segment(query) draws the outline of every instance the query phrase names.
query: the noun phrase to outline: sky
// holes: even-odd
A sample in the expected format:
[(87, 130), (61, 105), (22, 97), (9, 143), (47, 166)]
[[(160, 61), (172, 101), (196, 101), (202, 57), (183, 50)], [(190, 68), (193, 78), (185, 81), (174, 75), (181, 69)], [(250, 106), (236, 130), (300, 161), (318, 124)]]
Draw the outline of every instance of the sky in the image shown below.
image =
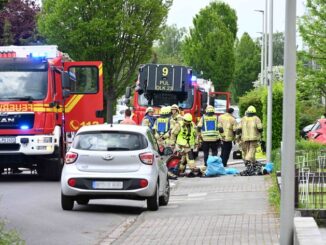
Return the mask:
[[(265, 10), (265, 0), (225, 0), (223, 1), (229, 4), (231, 8), (235, 9), (238, 19), (238, 31), (237, 36), (240, 38), (244, 32), (247, 32), (252, 38), (256, 38), (260, 36), (259, 32), (262, 32), (262, 13), (255, 12), (255, 10)], [(192, 20), (195, 15), (199, 13), (200, 9), (205, 7), (209, 5), (212, 0), (173, 0), (173, 4), (170, 10), (167, 21), (168, 25), (176, 24), (180, 28), (185, 26), (188, 30), (192, 25)], [(280, 31), (284, 32), (285, 26), (285, 4), (286, 0), (274, 0), (274, 9), (273, 32)], [(297, 0), (297, 16), (302, 16), (305, 10), (304, 5), (305, 0)]]

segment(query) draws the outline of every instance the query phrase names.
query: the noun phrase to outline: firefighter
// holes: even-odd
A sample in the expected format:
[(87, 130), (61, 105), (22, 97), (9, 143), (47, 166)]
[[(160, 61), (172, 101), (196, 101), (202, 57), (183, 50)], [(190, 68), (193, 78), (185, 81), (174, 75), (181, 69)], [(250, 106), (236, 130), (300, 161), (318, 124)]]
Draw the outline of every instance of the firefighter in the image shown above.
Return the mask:
[(254, 165), (256, 163), (255, 158), (256, 149), (259, 143), (262, 131), (263, 131), (262, 124), (260, 118), (256, 115), (256, 111), (255, 107), (251, 105), (252, 106), (249, 106), (246, 112), (246, 116), (243, 117), (240, 122), (237, 130), (237, 134), (241, 134), (242, 148), (244, 155), (245, 166), (246, 165), (250, 164)]
[(174, 124), (170, 118), (170, 116), (169, 109), (166, 107), (162, 107), (160, 111), (160, 115), (155, 122), (153, 128), (155, 137), (160, 148), (161, 147), (165, 147), (166, 145), (170, 145), (170, 134), (172, 127), (173, 129)]
[(181, 115), (180, 114), (179, 108), (178, 105), (174, 104), (171, 107), (171, 117), (175, 122), (176, 123), (183, 121), (183, 119)]
[(193, 154), (193, 150), (197, 147), (198, 142), (197, 141), (197, 136), (196, 132), (195, 125), (192, 121), (192, 116), (189, 112), (183, 116), (183, 121), (177, 124), (173, 131), (173, 138), (176, 143), (176, 149), (181, 153), (182, 157), (179, 166), (179, 172), (184, 174), (186, 167), (187, 163), (190, 169), (190, 173), (186, 176), (192, 177), (196, 176), (198, 173), (195, 162)]
[(154, 124), (156, 120), (157, 119), (153, 116), (154, 112), (154, 109), (152, 107), (148, 107), (146, 110), (145, 115), (143, 119), (142, 124), (143, 126), (147, 126), (151, 129), (153, 129)]
[(216, 115), (215, 114), (215, 110), (213, 106), (209, 105), (206, 108), (206, 114), (202, 116), (197, 126), (199, 137), (202, 141), (202, 147), (204, 154), (204, 163), (206, 167), (207, 165), (207, 161), (210, 149), (211, 149), (212, 153), (213, 156), (217, 156), (218, 150), (218, 148), (220, 144), (220, 135), (218, 129), (218, 119)]
[(222, 149), (221, 156), (224, 167), (226, 167), (232, 147), (232, 143), (235, 139), (236, 123), (236, 121), (232, 114), (234, 112), (234, 108), (229, 108), (226, 113), (220, 116), (219, 119), (219, 132), (221, 133), (222, 143)]
[[(170, 118), (170, 113), (168, 108), (166, 107), (162, 107), (160, 111), (160, 115), (158, 119), (155, 122), (153, 128), (155, 138), (161, 152), (165, 147), (170, 146), (170, 136), (171, 130), (174, 125), (171, 119)], [(177, 179), (177, 176), (170, 171), (168, 171), (168, 175), (169, 179)]]

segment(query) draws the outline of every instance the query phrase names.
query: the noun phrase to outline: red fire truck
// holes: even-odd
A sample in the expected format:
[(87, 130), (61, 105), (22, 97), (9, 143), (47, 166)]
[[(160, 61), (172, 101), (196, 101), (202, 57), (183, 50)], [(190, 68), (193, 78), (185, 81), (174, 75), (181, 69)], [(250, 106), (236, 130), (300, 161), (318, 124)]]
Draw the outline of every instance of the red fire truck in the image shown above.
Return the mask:
[(58, 51), (57, 46), (49, 45), (47, 46), (12, 46), (0, 47), (0, 172), (9, 172), (14, 169), (25, 168), (36, 170), (39, 175), (48, 180), (59, 180), (63, 161), (63, 157), (75, 133), (81, 126), (86, 125), (103, 123), (102, 113), (103, 107), (103, 80), (102, 63), (98, 61), (88, 62), (74, 62), (66, 55)]
[[(192, 73), (192, 69), (188, 67), (175, 65), (151, 64), (145, 64), (140, 67), (138, 79), (133, 99), (133, 119), (137, 124), (141, 124), (143, 118), (147, 107), (153, 107), (157, 116), (159, 113), (159, 109), (163, 106), (170, 106), (173, 104), (177, 104), (180, 108), (182, 114), (191, 113), (195, 123), (205, 111), (207, 104), (214, 105), (217, 109), (216, 102), (220, 101), (224, 101), (224, 112), (230, 105), (230, 92), (213, 92), (213, 86), (203, 86), (203, 84), (197, 83), (197, 79)], [(130, 96), (130, 90), (128, 87), (126, 94), (127, 100)], [(217, 113), (218, 114), (222, 113), (220, 109)]]

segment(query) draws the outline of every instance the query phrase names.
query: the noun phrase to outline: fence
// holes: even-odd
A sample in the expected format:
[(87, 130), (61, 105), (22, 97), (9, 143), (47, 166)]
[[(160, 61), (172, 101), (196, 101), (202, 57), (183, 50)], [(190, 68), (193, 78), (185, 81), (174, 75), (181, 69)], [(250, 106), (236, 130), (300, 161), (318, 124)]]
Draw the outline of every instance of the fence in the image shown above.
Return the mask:
[(295, 192), (296, 207), (304, 209), (326, 209), (326, 149), (321, 151), (312, 151), (306, 152), (300, 151), (296, 153), (296, 182)]

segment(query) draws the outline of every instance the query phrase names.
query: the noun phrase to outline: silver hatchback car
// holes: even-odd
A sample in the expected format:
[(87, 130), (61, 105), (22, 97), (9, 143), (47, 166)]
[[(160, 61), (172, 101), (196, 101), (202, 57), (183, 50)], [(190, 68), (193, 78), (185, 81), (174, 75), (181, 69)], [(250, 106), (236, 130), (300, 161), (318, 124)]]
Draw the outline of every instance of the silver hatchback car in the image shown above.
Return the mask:
[(158, 210), (160, 205), (168, 205), (170, 193), (170, 188), (166, 164), (167, 156), (172, 153), (168, 148), (161, 154), (154, 138), (148, 127), (132, 125), (105, 124), (101, 125), (83, 126), (77, 133), (70, 148), (65, 157), (65, 162), (61, 178), (61, 205), (64, 210), (72, 210), (74, 206), (74, 201), (82, 205), (87, 205), (90, 199), (106, 199), (108, 198), (121, 199), (147, 200), (147, 208), (150, 210)]

